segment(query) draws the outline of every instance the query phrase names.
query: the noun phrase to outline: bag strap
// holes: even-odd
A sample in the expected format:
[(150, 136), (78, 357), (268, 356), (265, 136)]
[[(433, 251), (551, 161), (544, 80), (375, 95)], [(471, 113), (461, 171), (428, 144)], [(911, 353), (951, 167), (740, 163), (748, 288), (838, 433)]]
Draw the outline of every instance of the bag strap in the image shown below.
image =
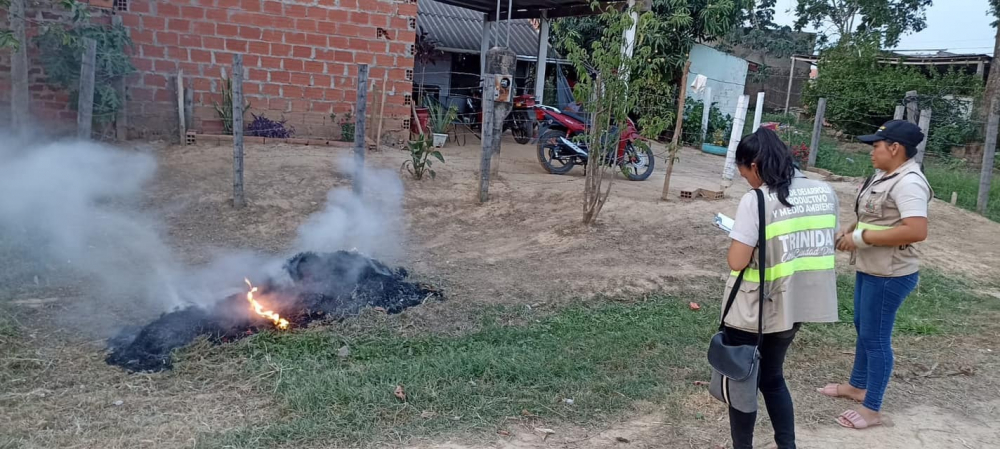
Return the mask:
[[(759, 228), (758, 231), (758, 242), (757, 246), (758, 252), (759, 279), (760, 285), (759, 294), (760, 292), (758, 320), (758, 346), (761, 344), (763, 336), (763, 323), (762, 319), (763, 305), (765, 299), (767, 295), (764, 292), (766, 288), (765, 278), (766, 238), (766, 214), (764, 193), (759, 189), (754, 189), (757, 195)], [(723, 329), (725, 324), (724, 321), (730, 310), (734, 302), (744, 278), (747, 268), (743, 268), (738, 275), (729, 296), (720, 321), (719, 330)]]
[(762, 343), (763, 337), (763, 309), (764, 303), (768, 297), (765, 270), (766, 272), (766, 221), (765, 198), (763, 191), (759, 189), (754, 189), (757, 195), (759, 220), (758, 251), (759, 292), (758, 329), (758, 339), (757, 344), (758, 348)]

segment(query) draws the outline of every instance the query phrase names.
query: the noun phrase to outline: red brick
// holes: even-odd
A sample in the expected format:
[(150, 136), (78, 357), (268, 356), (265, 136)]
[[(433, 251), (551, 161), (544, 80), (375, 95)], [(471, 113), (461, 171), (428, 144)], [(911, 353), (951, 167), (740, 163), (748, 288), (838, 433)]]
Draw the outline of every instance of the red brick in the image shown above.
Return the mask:
[(336, 32), (337, 22), (332, 22), (322, 21), (317, 23), (317, 32), (323, 34), (333, 37)]
[(231, 12), (228, 22), (233, 24), (245, 26), (251, 24), (258, 15), (240, 11), (238, 12)]
[(305, 73), (299, 72), (290, 73), (290, 81), (289, 81), (292, 85), (304, 87), (310, 85), (311, 79), (309, 75)]
[(166, 2), (157, 2), (157, 16), (164, 17), (180, 17), (181, 11), (180, 6)]
[(214, 50), (223, 50), (225, 47), (225, 40), (221, 38), (208, 36), (204, 36), (202, 39), (203, 45), (204, 48)]
[[(306, 112), (309, 110), (310, 102), (309, 100), (290, 100), (291, 112)], [(290, 89), (287, 87), (284, 88), (286, 92)], [(301, 97), (301, 95), (298, 96)]]
[(325, 91), (329, 89), (326, 88), (318, 87), (304, 87), (304, 98), (315, 100), (321, 100), (325, 98)]
[(229, 51), (240, 52), (245, 53), (247, 50), (247, 41), (240, 39), (226, 39), (226, 50)]
[(396, 14), (399, 16), (408, 17), (417, 17), (418, 7), (417, 2), (413, 2), (411, 3), (401, 3), (397, 5), (397, 10)]
[[(290, 82), (290, 76), (289, 72), (285, 71), (270, 71), (269, 81), (273, 83), (286, 84)], [(287, 68), (284, 70), (288, 70)]]
[(358, 9), (358, 0), (340, 0), (339, 4), (343, 9), (347, 9), (354, 10)]
[(374, 31), (369, 32), (366, 28), (359, 27), (359, 26), (347, 23), (339, 23), (337, 30), (337, 34), (344, 36), (351, 37), (366, 37), (375, 38)]
[(396, 30), (400, 32), (404, 30), (408, 30), (409, 22), (407, 18), (399, 17), (392, 17), (388, 25), (390, 29)]
[(262, 35), (261, 40), (272, 43), (279, 43), (283, 42), (283, 37), (284, 33), (281, 31), (272, 30), (268, 29), (264, 29)]
[(248, 53), (256, 55), (270, 55), (270, 44), (265, 42), (255, 41), (251, 41), (249, 44)]
[(145, 14), (150, 12), (150, 2), (142, 1), (136, 1), (134, 2), (130, 2), (129, 9), (129, 13), (136, 14)]
[(377, 41), (368, 41), (367, 44), (368, 52), (373, 53), (380, 55), (384, 55), (388, 52), (389, 42), (375, 40)]
[(188, 57), (187, 49), (183, 49), (175, 46), (166, 46), (166, 58), (175, 61), (188, 61), (189, 55)]
[(154, 74), (148, 73), (143, 76), (143, 85), (147, 87), (162, 88), (166, 88), (168, 80), (165, 76), (158, 74)]
[(240, 5), (241, 9), (252, 12), (260, 12), (262, 9), (262, 0), (241, 0)]
[(206, 19), (215, 23), (229, 23), (229, 11), (222, 9), (208, 8), (205, 12)]
[(310, 110), (315, 111), (322, 112), (328, 114), (333, 110), (334, 104), (333, 102), (325, 101), (312, 101), (310, 104)]
[(348, 40), (348, 44), (344, 50), (367, 51), (368, 49), (368, 41), (363, 39), (353, 38)]
[[(210, 65), (204, 66), (203, 65), (202, 69), (204, 76), (212, 78), (220, 78), (221, 76), (223, 65), (217, 64)], [(221, 63), (224, 61), (221, 58), (217, 60)]]
[(306, 32), (312, 33), (316, 33), (318, 29), (317, 26), (318, 21), (311, 19), (296, 19), (294, 26), (296, 30)]
[(309, 34), (305, 36), (307, 45), (318, 47), (326, 47), (328, 44), (327, 40), (327, 36), (318, 34)]
[(248, 79), (258, 81), (267, 81), (269, 78), (269, 74), (267, 71), (253, 68), (249, 68), (249, 75)]
[(189, 49), (190, 57), (190, 61), (197, 63), (212, 63), (212, 57), (211, 52), (205, 50), (195, 49)]
[(129, 14), (130, 15), (122, 15), (122, 25), (130, 29), (134, 30), (140, 27), (141, 21), (141, 16)]
[(165, 51), (164, 47), (162, 47), (151, 45), (141, 45), (140, 48), (141, 53), (144, 57), (151, 58), (156, 58), (161, 59), (165, 57)]
[(389, 49), (387, 53), (392, 54), (404, 54), (409, 55), (409, 43), (391, 42), (389, 44)]
[(155, 40), (156, 44), (162, 46), (177, 46), (179, 43), (179, 39), (180, 35), (175, 32), (161, 32), (156, 32)]
[(291, 56), (293, 47), (291, 45), (276, 43), (270, 43), (270, 56), (280, 57)]
[(270, 25), (276, 29), (289, 30), (295, 30), (295, 19), (289, 17), (285, 17), (272, 17), (271, 21), (272, 25)]
[(282, 67), (286, 70), (298, 72), (302, 71), (304, 65), (302, 59), (284, 59), (281, 63)]
[(307, 7), (306, 16), (311, 19), (319, 21), (323, 21), (327, 19), (328, 10), (320, 7), (309, 6)]
[(240, 37), (247, 39), (257, 40), (261, 39), (262, 35), (262, 30), (259, 28), (248, 26), (242, 26), (242, 24), (239, 28), (239, 33)]
[(292, 52), (292, 56), (298, 58), (311, 58), (313, 54), (313, 50), (311, 47), (299, 46), (294, 46)]
[(337, 51), (335, 54), (335, 61), (345, 63), (353, 63), (355, 62), (353, 53), (345, 51)]
[(171, 31), (186, 33), (189, 33), (191, 29), (191, 21), (184, 19), (169, 19), (167, 29)]
[(183, 70), (187, 75), (195, 74), (199, 73), (200, 66), (198, 63), (188, 62), (182, 62), (178, 64), (180, 70)]
[(248, 54), (244, 56), (244, 67), (258, 67), (259, 65), (260, 57), (256, 55), (252, 54)]
[(202, 48), (202, 39), (200, 35), (196, 34), (186, 34), (184, 35), (180, 35), (179, 44), (180, 46), (190, 48)]
[(338, 63), (327, 63), (327, 73), (331, 75), (344, 75), (347, 71), (347, 65)]
[(319, 73), (323, 73), (325, 66), (322, 62), (314, 61), (310, 60), (306, 60), (304, 63), (304, 72), (316, 74)]
[(203, 19), (205, 16), (205, 9), (201, 7), (193, 6), (185, 6), (181, 8), (181, 17), (186, 19), (199, 20)]
[(288, 111), (289, 104), (287, 100), (280, 98), (270, 98), (267, 102), (267, 109), (273, 111)]
[(147, 30), (131, 29), (130, 34), (133, 44), (150, 44), (155, 42), (154, 39), (155, 34), (152, 30)]
[(153, 64), (152, 60), (144, 58), (133, 57), (132, 62), (137, 71), (142, 72), (148, 72), (153, 70)]
[(284, 14), (283, 6), (281, 2), (275, 1), (265, 1), (263, 4), (263, 10), (266, 14), (280, 16)]
[(216, 34), (216, 24), (212, 22), (195, 22), (193, 25), (194, 33), (204, 36), (210, 36)]
[(331, 22), (338, 23), (344, 23), (349, 21), (350, 14), (348, 11), (340, 10), (328, 10), (327, 20)]
[(284, 41), (286, 44), (301, 45), (306, 45), (306, 34), (302, 33), (286, 32), (284, 35)]
[(305, 6), (301, 5), (294, 4), (290, 4), (286, 3), (284, 6), (284, 15), (288, 17), (299, 18), (307, 18), (307, 10)]
[(149, 30), (166, 30), (166, 19), (156, 16), (142, 16), (142, 28)]
[(371, 21), (371, 15), (365, 12), (351, 12), (350, 15), (350, 22), (359, 25), (369, 25)]
[(217, 35), (225, 37), (235, 37), (239, 36), (239, 28), (235, 25), (229, 24), (219, 23), (216, 25), (217, 31)]
[(216, 4), (219, 8), (230, 9), (238, 9), (241, 5), (241, 0), (216, 0)]
[[(261, 67), (268, 69), (281, 69), (281, 59), (272, 57), (261, 57)], [(253, 45), (253, 43), (250, 44)]]
[(375, 63), (375, 58), (373, 54), (363, 52), (359, 52), (354, 55), (354, 62), (360, 64), (366, 64), (371, 65)]
[(272, 96), (276, 96), (280, 95), (281, 86), (277, 84), (271, 83), (265, 83), (262, 85), (261, 92), (262, 94)]
[(380, 1), (376, 2), (376, 6), (375, 11), (382, 14), (396, 14), (395, 6), (395, 2), (386, 2)]
[(335, 49), (343, 50), (348, 48), (350, 44), (350, 39), (346, 37), (340, 36), (329, 36), (328, 41), (328, 47)]
[(155, 89), (153, 100), (159, 102), (168, 102), (173, 100), (176, 101), (176, 98), (170, 90), (164, 89)]

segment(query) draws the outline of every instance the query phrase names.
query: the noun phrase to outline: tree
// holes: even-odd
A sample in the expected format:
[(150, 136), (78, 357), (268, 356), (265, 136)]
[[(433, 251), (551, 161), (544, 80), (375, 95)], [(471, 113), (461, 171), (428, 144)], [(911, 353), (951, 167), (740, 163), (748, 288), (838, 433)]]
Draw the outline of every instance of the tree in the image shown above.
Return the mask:
[(746, 10), (742, 22), (743, 26), (734, 27), (727, 35), (722, 38), (718, 48), (723, 51), (745, 57), (753, 53), (759, 54), (761, 59), (759, 70), (749, 76), (756, 76), (751, 82), (762, 83), (769, 77), (771, 70), (768, 61), (770, 57), (785, 60), (794, 54), (812, 54), (815, 43), (810, 35), (793, 31), (792, 27), (784, 26), (779, 26), (773, 22), (776, 0), (760, 0), (755, 8)]
[[(15, 38), (13, 30), (8, 28), (0, 29), (0, 49), (10, 49), (16, 52), (19, 48), (21, 43)], [(7, 9), (9, 14), (13, 12), (10, 10), (11, 4), (10, 0), (0, 0), (0, 8)]]
[(990, 8), (988, 12), (996, 19), (992, 24), (996, 30), (995, 46), (991, 66), (991, 72), (988, 78), (984, 97), (986, 102), (981, 109), (981, 119), (985, 125), (988, 118), (989, 111), (1000, 108), (1000, 75), (998, 75), (999, 70), (992, 68), (1000, 67), (1000, 35), (1000, 4), (1000, 0), (989, 0)]
[[(798, 0), (796, 10), (797, 20), (794, 28), (800, 31), (809, 24), (820, 30), (833, 28), (833, 33), (838, 41), (848, 39), (855, 33), (873, 33), (879, 35), (884, 46), (893, 47), (897, 45), (901, 36), (910, 32), (919, 32), (926, 27), (925, 9), (932, 4), (932, 0)], [(831, 36), (823, 31), (821, 35), (824, 43)]]

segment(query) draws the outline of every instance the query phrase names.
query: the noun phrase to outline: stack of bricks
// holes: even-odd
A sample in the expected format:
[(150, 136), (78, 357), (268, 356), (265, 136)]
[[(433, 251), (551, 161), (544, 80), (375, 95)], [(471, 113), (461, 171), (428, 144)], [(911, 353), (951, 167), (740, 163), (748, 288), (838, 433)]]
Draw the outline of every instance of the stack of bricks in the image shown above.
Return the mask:
[[(333, 112), (340, 119), (355, 109), (357, 64), (369, 64), (371, 81), (379, 84), (387, 76), (384, 129), (389, 133), (403, 133), (403, 121), (411, 115), (407, 100), (412, 88), (413, 49), (417, 0), (114, 0), (112, 9), (94, 16), (121, 15), (123, 25), (128, 28), (134, 44), (132, 59), (137, 71), (127, 79), (129, 128), (132, 136), (149, 134), (170, 135), (177, 127), (176, 74), (183, 70), (187, 89), (194, 91), (193, 128), (202, 133), (218, 133), (224, 128), (214, 105), (222, 99), (222, 75), (231, 75), (232, 54), (244, 54), (244, 92), (251, 105), (250, 112), (276, 120), (285, 119), (301, 137), (339, 137), (339, 124), (330, 120)], [(9, 68), (0, 77), (0, 84), (10, 85), (9, 55), (4, 55), (0, 64)], [(53, 92), (49, 103), (68, 102), (69, 96)], [(369, 94), (369, 110), (378, 107), (381, 99)], [(65, 104), (47, 106), (64, 111), (76, 116)], [(32, 71), (40, 77), (36, 54), (32, 59)], [(40, 79), (32, 78), (32, 90), (42, 89)], [(28, 22), (29, 35), (38, 24)], [(32, 103), (39, 103), (39, 95), (33, 95)]]

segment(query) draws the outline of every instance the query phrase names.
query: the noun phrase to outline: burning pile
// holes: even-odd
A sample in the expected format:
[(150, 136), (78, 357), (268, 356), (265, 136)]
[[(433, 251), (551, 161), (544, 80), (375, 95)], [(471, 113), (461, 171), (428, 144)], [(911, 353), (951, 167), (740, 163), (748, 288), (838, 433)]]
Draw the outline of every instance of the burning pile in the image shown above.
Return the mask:
[(171, 368), (170, 352), (189, 343), (201, 335), (207, 335), (213, 342), (232, 341), (254, 333), (261, 328), (289, 329), (302, 326), (319, 319), (338, 319), (356, 314), (365, 307), (378, 307), (392, 315), (440, 294), (431, 288), (406, 281), (408, 274), (403, 268), (392, 269), (378, 261), (356, 253), (340, 251), (333, 253), (300, 253), (287, 261), (285, 268), (293, 281), (292, 285), (278, 285), (270, 280), (256, 287), (247, 279), (248, 293), (228, 297), (211, 308), (190, 307), (166, 314), (143, 327), (123, 330), (119, 335), (109, 340), (110, 353), (105, 361), (132, 371), (156, 371)]

